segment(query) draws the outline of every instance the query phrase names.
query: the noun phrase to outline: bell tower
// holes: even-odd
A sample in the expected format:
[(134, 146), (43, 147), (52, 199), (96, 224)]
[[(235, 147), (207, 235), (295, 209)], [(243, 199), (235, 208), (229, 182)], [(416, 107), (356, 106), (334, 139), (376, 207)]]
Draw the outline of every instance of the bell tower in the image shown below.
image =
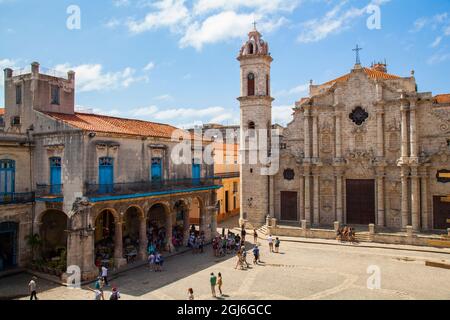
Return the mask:
[(263, 173), (266, 166), (260, 157), (269, 156), (270, 144), (270, 133), (272, 122), (271, 112), (273, 99), (270, 93), (270, 71), (272, 59), (269, 52), (269, 47), (255, 27), (248, 35), (248, 39), (242, 46), (237, 59), (240, 63), (240, 82), (241, 86), (239, 99), (240, 105), (240, 190), (241, 194), (240, 201), (240, 224), (244, 222), (250, 227), (258, 228), (265, 223), (265, 219), (269, 212), (269, 181), (269, 177)]

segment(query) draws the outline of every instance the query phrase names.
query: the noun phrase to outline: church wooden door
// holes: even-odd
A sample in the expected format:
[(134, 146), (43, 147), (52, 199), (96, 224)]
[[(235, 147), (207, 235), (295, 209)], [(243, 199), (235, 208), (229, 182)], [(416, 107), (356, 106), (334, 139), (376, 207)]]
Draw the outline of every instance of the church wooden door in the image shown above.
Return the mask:
[(297, 213), (297, 192), (292, 192), (284, 191), (282, 192), (281, 193), (281, 220), (284, 221), (296, 221), (298, 220)]
[(346, 200), (347, 222), (349, 224), (358, 224), (365, 225), (375, 223), (375, 180), (346, 180)]
[(433, 228), (436, 229), (446, 229), (450, 227), (450, 224), (447, 223), (447, 219), (450, 219), (450, 203), (448, 202), (442, 202), (441, 200), (442, 196), (434, 196), (433, 199)]

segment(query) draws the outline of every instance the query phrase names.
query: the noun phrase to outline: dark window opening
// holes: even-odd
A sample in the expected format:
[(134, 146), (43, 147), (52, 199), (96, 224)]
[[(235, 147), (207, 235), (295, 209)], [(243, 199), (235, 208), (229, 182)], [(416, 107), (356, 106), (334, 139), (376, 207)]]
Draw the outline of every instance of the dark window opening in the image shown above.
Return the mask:
[(253, 54), (254, 52), (254, 47), (252, 43), (250, 43), (249, 46), (249, 54)]
[(58, 86), (54, 85), (52, 85), (51, 88), (51, 104), (54, 104), (59, 105), (60, 103), (60, 88)]
[(255, 123), (256, 122), (250, 121), (248, 124), (248, 129), (253, 129), (254, 130), (256, 128)]
[(247, 90), (248, 96), (254, 96), (255, 94), (255, 77), (253, 73), (249, 73), (251, 74), (248, 74), (248, 86)]
[(22, 104), (22, 87), (23, 86), (20, 85), (16, 86), (16, 104)]
[(269, 96), (270, 96), (270, 79), (268, 75), (266, 77), (266, 95)]

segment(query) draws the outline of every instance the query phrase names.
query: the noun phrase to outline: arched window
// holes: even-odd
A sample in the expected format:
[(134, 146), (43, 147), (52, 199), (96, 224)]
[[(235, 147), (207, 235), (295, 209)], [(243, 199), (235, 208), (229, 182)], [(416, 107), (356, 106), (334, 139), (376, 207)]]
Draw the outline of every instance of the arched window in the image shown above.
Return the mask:
[(248, 129), (250, 130), (254, 130), (256, 128), (255, 123), (256, 122), (250, 121), (248, 123)]
[(255, 94), (255, 77), (253, 73), (249, 73), (247, 78), (248, 82), (247, 95), (250, 96), (254, 96)]
[(248, 48), (248, 52), (249, 54), (253, 54), (254, 52), (254, 47), (252, 43), (249, 43)]
[(270, 76), (268, 75), (266, 75), (266, 96), (270, 96)]
[(15, 162), (14, 160), (4, 159), (5, 160), (0, 160), (0, 193), (3, 194), (10, 194), (15, 192)]

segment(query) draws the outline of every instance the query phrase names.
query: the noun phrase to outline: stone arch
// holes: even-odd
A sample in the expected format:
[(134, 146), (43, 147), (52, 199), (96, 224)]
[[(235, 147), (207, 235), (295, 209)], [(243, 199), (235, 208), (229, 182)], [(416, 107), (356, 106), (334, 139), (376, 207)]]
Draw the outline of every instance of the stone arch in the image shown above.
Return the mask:
[(149, 243), (149, 247), (153, 247), (157, 250), (169, 249), (168, 245), (170, 244), (169, 240), (171, 237), (171, 229), (173, 217), (172, 216), (172, 207), (169, 202), (165, 201), (158, 201), (151, 204), (147, 214), (147, 234)]
[(68, 226), (69, 220), (65, 212), (55, 209), (49, 209), (40, 213), (37, 218), (39, 223), (39, 234), (42, 241), (41, 252), (44, 259), (50, 259), (61, 255), (62, 250), (67, 251)]
[(99, 267), (106, 260), (112, 261), (112, 260), (116, 255), (116, 247), (118, 246), (116, 234), (118, 231), (121, 235), (121, 224), (122, 220), (120, 214), (115, 209), (107, 207), (109, 208), (103, 208), (96, 213), (93, 218), (93, 224), (95, 227), (94, 238), (96, 261), (96, 266)]
[(253, 72), (249, 72), (247, 76), (247, 96), (255, 96), (255, 84), (256, 80), (255, 79), (256, 77), (254, 73)]
[(19, 222), (13, 219), (6, 221), (1, 221), (0, 224), (0, 271), (4, 270), (11, 267), (15, 267), (18, 265), (18, 261), (19, 253), (18, 255), (19, 247)]

